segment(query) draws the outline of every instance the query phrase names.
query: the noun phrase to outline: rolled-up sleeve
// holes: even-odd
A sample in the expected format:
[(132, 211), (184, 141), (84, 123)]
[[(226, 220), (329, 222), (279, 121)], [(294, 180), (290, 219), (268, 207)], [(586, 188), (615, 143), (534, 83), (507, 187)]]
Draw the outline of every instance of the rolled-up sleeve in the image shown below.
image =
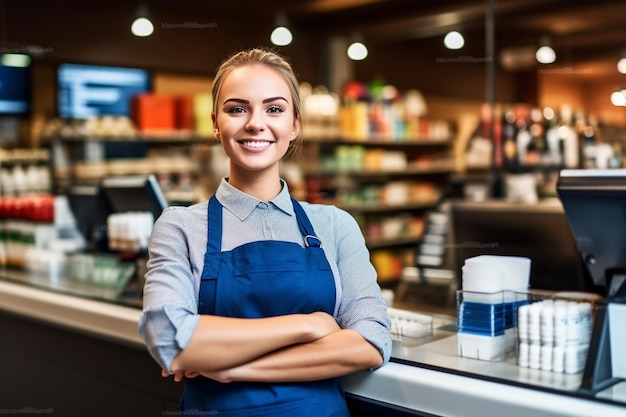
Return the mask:
[(185, 228), (181, 221), (181, 213), (178, 208), (167, 208), (155, 223), (149, 243), (149, 256), (143, 298), (143, 310), (139, 325), (139, 332), (152, 356), (163, 369), (170, 370), (172, 361), (180, 351), (186, 347), (197, 327), (199, 319), (197, 312), (197, 299), (192, 266), (190, 260), (188, 238), (185, 233)]

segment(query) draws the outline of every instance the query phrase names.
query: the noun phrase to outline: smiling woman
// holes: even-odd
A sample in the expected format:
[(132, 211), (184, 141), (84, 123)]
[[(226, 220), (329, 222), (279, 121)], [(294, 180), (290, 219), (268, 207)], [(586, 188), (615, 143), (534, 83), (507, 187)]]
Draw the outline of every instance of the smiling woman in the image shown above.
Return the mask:
[[(217, 99), (217, 109), (213, 116), (215, 137), (219, 139), (230, 160), (230, 184), (245, 192), (256, 193), (259, 198), (265, 200), (270, 199), (280, 191), (280, 182), (275, 180), (278, 176), (279, 162), (287, 151), (291, 142), (298, 137), (300, 130), (300, 120), (291, 104), (291, 96), (288, 86), (283, 77), (278, 71), (264, 65), (248, 65), (235, 68), (230, 72), (224, 81)], [(254, 176), (254, 181), (249, 181), (250, 176)]]
[(230, 172), (209, 201), (188, 207), (168, 207), (158, 219), (151, 236), (140, 331), (152, 355), (163, 368), (163, 376), (173, 375), (176, 381), (186, 380), (181, 406), (184, 415), (205, 411), (215, 413), (236, 412), (238, 416), (349, 416), (338, 377), (355, 372), (380, 367), (388, 361), (391, 353), (390, 321), (363, 236), (355, 219), (337, 207), (299, 202), (291, 197), (287, 184), (279, 175), (279, 163), (301, 134), (298, 82), (286, 60), (271, 51), (255, 49), (238, 53), (219, 67), (213, 84), (213, 110), (214, 132), (230, 159)]

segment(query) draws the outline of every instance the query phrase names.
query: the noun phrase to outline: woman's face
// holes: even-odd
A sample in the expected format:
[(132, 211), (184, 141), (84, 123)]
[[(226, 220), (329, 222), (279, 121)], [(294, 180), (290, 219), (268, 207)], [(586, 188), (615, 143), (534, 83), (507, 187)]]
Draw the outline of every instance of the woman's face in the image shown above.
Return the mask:
[(220, 140), (225, 151), (231, 161), (231, 176), (233, 168), (242, 172), (258, 172), (278, 168), (278, 163), (285, 154), (291, 141), (297, 137), (300, 127), (299, 120), (294, 116), (292, 97), (287, 82), (278, 71), (264, 65), (251, 65), (236, 68), (229, 73), (224, 80), (219, 95), (214, 117), (215, 135)]

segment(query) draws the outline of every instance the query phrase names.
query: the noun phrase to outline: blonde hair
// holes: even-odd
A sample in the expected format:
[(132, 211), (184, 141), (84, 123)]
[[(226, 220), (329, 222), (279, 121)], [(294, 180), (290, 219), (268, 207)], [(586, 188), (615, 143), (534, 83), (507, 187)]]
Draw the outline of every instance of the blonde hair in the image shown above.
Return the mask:
[(217, 116), (218, 106), (218, 98), (225, 79), (234, 69), (244, 66), (260, 65), (264, 65), (278, 71), (286, 81), (292, 97), (294, 116), (301, 123), (300, 132), (296, 138), (291, 143), (288, 154), (292, 154), (299, 145), (301, 139), (302, 133), (301, 103), (299, 89), (299, 84), (296, 75), (287, 59), (275, 52), (270, 50), (259, 48), (255, 48), (249, 50), (241, 51), (234, 54), (222, 62), (217, 69), (212, 85), (213, 113)]

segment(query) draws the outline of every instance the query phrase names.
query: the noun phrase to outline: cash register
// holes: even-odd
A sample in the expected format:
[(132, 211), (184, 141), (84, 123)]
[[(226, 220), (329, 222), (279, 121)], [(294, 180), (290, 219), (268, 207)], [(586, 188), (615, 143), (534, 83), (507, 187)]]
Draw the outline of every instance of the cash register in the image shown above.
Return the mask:
[(606, 288), (606, 297), (597, 309), (591, 342), (580, 391), (596, 393), (623, 382), (626, 377), (626, 359), (623, 353), (626, 348), (626, 331), (616, 325), (626, 321), (626, 169), (573, 169), (561, 171), (557, 184), (557, 190), (581, 256), (595, 283)]

